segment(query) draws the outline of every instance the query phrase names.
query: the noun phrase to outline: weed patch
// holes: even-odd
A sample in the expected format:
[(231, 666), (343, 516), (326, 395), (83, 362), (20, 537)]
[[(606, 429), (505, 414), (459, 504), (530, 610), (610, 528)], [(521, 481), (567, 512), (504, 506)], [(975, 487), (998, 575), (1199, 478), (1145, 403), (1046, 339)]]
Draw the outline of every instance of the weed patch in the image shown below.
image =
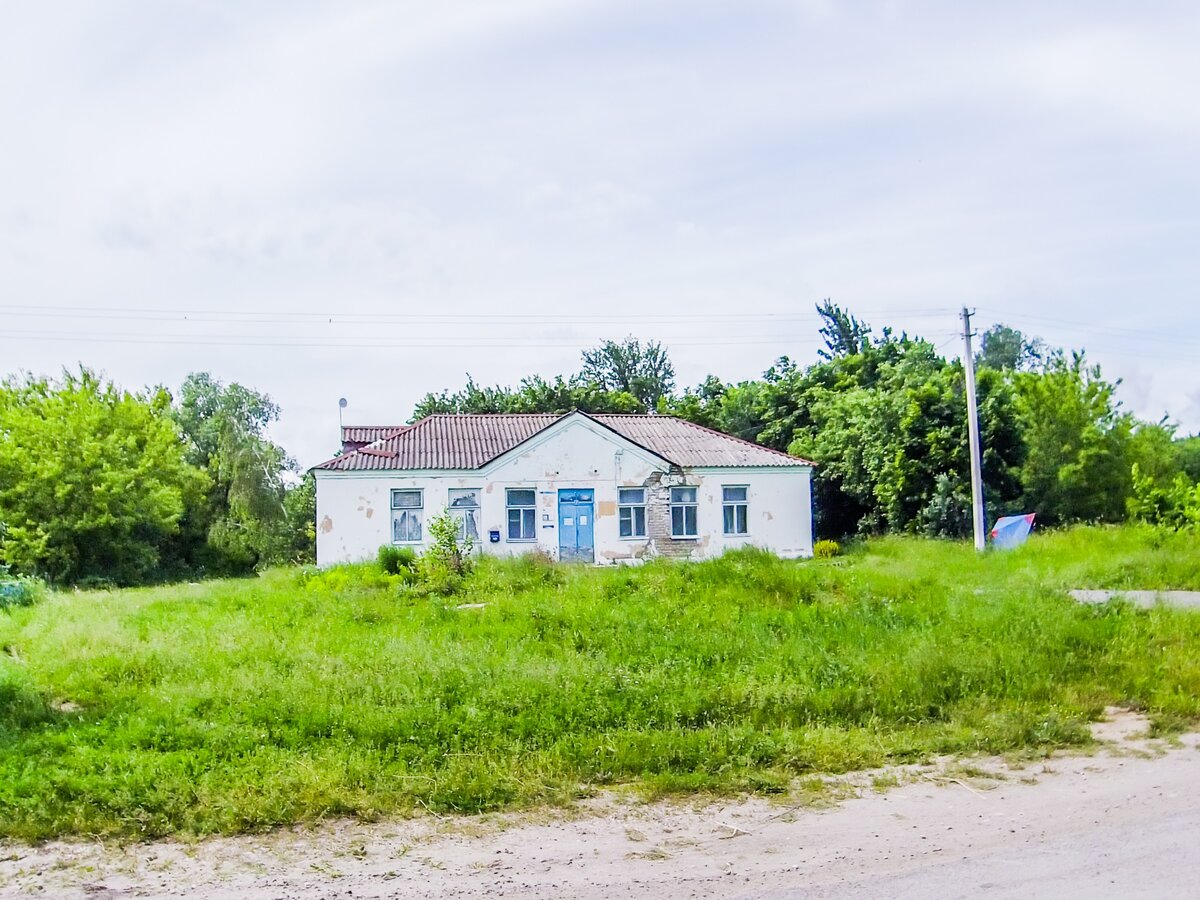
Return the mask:
[(0, 612), (0, 834), (29, 840), (74, 833), (128, 837), (249, 831), (343, 815), (367, 818), (412, 811), (483, 811), (537, 803), (564, 803), (607, 786), (627, 784), (651, 794), (745, 791), (772, 794), (829, 774), (924, 760), (940, 754), (1036, 754), (1091, 742), (1087, 723), (1112, 704), (1144, 709), (1160, 733), (1181, 729), (1200, 717), (1200, 615), (1176, 610), (1074, 604), (1065, 589), (1099, 587), (1200, 588), (1198, 537), (1094, 528), (1038, 535), (1018, 551), (979, 555), (961, 544), (893, 538), (857, 543), (836, 560), (785, 561), (754, 551), (710, 561), (605, 569), (556, 565), (543, 558), (471, 559), (456, 576), (452, 600), (412, 587), (414, 563), (270, 571), (260, 578), (131, 590), (46, 594), (41, 602)]

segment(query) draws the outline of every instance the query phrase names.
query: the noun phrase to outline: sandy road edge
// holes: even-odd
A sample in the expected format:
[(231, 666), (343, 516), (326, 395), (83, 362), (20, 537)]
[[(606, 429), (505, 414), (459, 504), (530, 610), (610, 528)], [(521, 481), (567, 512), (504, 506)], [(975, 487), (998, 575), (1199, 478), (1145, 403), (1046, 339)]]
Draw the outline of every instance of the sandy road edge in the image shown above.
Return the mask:
[(895, 878), (939, 863), (939, 853), (962, 858), (999, 851), (1041, 825), (1058, 833), (1085, 826), (1091, 807), (1080, 799), (1094, 789), (1106, 815), (1123, 804), (1132, 816), (1139, 797), (1159, 779), (1200, 777), (1200, 733), (1172, 741), (1147, 741), (1145, 719), (1129, 711), (1114, 710), (1094, 728), (1102, 747), (1093, 755), (1063, 754), (1027, 764), (997, 758), (943, 758), (926, 765), (898, 766), (828, 778), (826, 792), (774, 802), (752, 797), (645, 803), (614, 792), (572, 808), (479, 817), (422, 817), (378, 823), (339, 821), (257, 835), (213, 838), (189, 844), (171, 840), (122, 846), (60, 840), (37, 846), (0, 843), (0, 896), (279, 898), (501, 896), (692, 896), (719, 893), (773, 894), (796, 881), (819, 893), (866, 878)]

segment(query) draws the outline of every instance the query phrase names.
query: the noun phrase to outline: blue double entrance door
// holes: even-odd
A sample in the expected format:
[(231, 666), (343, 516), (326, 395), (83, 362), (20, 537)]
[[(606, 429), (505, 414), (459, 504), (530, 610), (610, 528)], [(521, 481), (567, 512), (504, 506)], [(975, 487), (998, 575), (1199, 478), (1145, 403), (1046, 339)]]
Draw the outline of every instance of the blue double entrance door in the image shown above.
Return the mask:
[(559, 558), (563, 561), (594, 562), (594, 492), (590, 489), (561, 489), (558, 493), (558, 514)]

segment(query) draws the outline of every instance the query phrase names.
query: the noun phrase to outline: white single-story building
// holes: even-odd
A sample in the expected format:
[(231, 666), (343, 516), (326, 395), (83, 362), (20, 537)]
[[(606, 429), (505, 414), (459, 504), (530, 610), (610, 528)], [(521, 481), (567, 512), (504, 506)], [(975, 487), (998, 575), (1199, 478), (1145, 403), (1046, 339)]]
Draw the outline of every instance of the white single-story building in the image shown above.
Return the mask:
[(538, 549), (562, 560), (609, 564), (657, 555), (701, 559), (741, 546), (757, 546), (790, 558), (812, 554), (811, 462), (668, 416), (571, 414), (432, 415), (408, 426), (348, 426), (343, 429), (344, 453), (316, 466), (317, 562), (321, 565), (372, 558), (385, 543), (423, 548), (430, 541), (426, 521), (447, 509), (460, 520), (460, 535), (471, 538), (483, 554), (514, 555)]

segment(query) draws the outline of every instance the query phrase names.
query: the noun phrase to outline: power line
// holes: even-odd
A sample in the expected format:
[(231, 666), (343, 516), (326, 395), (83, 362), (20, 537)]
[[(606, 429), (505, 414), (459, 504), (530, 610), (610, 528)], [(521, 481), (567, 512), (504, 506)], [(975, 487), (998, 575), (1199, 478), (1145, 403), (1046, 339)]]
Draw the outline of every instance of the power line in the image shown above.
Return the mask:
[[(433, 334), (428, 336), (373, 334), (369, 336), (328, 332), (327, 326), (373, 325), (379, 328), (425, 329), (451, 325), (456, 331), (468, 325), (519, 328), (584, 326), (639, 327), (651, 325), (718, 326), (723, 330), (710, 339), (699, 333), (651, 336), (675, 347), (723, 347), (790, 344), (818, 345), (816, 334), (764, 334), (732, 335), (726, 332), (730, 325), (777, 325), (811, 323), (816, 313), (737, 312), (733, 313), (628, 314), (424, 313), (367, 313), (178, 309), (147, 309), (125, 306), (92, 307), (56, 305), (0, 304), (0, 317), (160, 322), (191, 325), (263, 325), (304, 328), (307, 333), (259, 334), (166, 333), (162, 332), (128, 333), (67, 332), (42, 329), (0, 329), (0, 338), (48, 342), (266, 347), (390, 349), (579, 348), (597, 337), (593, 334), (572, 338), (549, 335), (539, 341), (522, 334), (515, 340)], [(1200, 346), (1200, 339), (1098, 325), (1055, 317), (987, 309), (996, 320), (1045, 322), (1074, 330), (1090, 348), (1111, 356), (1142, 358), (1146, 353), (1130, 352), (1133, 344), (1191, 347)], [(943, 317), (944, 312), (926, 308), (879, 311), (898, 318)], [(1156, 360), (1189, 362), (1193, 359), (1153, 350)], [(936, 329), (912, 337), (938, 340), (946, 331)], [(949, 344), (947, 339), (935, 345), (939, 352)]]
[[(183, 321), (208, 323), (275, 324), (290, 321), (300, 324), (461, 324), (465, 323), (529, 325), (533, 324), (700, 323), (758, 322), (762, 323), (815, 321), (815, 313), (740, 312), (736, 313), (613, 313), (575, 314), (471, 313), (378, 313), (277, 311), (175, 309), (147, 309), (131, 307), (45, 306), (24, 304), (0, 304), (0, 314), (23, 318), (77, 318), (146, 321)], [(886, 314), (909, 318), (930, 318), (943, 316), (943, 312), (915, 311), (887, 311)]]
[[(17, 331), (7, 332), (3, 336), (36, 341), (160, 345), (248, 347), (302, 347), (332, 349), (412, 349), (416, 348), (453, 349), (512, 348), (516, 349), (553, 348), (575, 349), (589, 345), (593, 337), (584, 337), (574, 341), (555, 339), (537, 342), (481, 339), (449, 340), (435, 338), (416, 340), (314, 338), (202, 335), (144, 335)], [(670, 346), (739, 346), (793, 344), (817, 344), (816, 339), (808, 336), (781, 336), (754, 336), (736, 339), (695, 340), (691, 339), (669, 340)]]
[(1011, 321), (1039, 323), (1073, 329), (1074, 331), (1088, 333), (1103, 337), (1117, 338), (1123, 341), (1135, 340), (1194, 346), (1200, 344), (1200, 339), (1177, 335), (1170, 335), (1157, 332), (1084, 322), (1079, 321), (1033, 314), (1002, 312), (992, 309), (984, 309), (997, 322)]

